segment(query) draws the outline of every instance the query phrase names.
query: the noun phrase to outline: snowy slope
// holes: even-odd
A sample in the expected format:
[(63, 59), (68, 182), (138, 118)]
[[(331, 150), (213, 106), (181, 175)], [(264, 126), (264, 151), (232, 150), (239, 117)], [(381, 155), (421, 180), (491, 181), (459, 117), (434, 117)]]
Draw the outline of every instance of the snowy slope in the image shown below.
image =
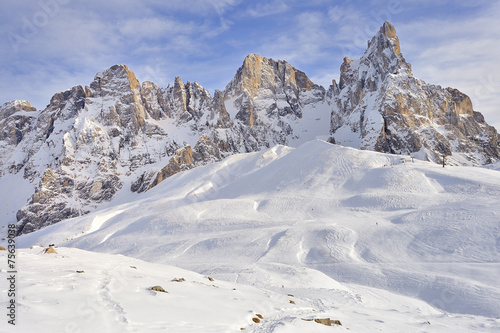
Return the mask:
[[(19, 292), (16, 330), (0, 320), (1, 332), (118, 332), (237, 332), (243, 329), (248, 332), (371, 332), (375, 331), (404, 332), (442, 332), (447, 331), (492, 332), (499, 328), (498, 320), (481, 317), (445, 314), (418, 300), (363, 286), (340, 284), (323, 274), (306, 268), (294, 270), (275, 271), (272, 277), (285, 282), (284, 288), (255, 288), (238, 283), (221, 281), (171, 266), (150, 263), (124, 256), (103, 254), (68, 248), (56, 248), (58, 254), (44, 254), (41, 246), (19, 251), (19, 259), (22, 264), (22, 276), (17, 287)], [(341, 321), (342, 326), (328, 327), (309, 320), (328, 318)], [(152, 286), (162, 286), (168, 293), (152, 291)], [(262, 315), (261, 323), (255, 323), (252, 319)], [(5, 254), (0, 254), (1, 261), (5, 261)], [(0, 285), (4, 289), (5, 282), (3, 278)], [(174, 280), (185, 279), (181, 283)]]
[[(500, 189), (500, 174), (496, 170), (468, 167), (446, 167), (416, 160), (413, 164), (410, 157), (365, 151), (328, 144), (322, 141), (312, 141), (295, 148), (277, 146), (267, 151), (231, 156), (220, 162), (177, 174), (140, 196), (130, 194), (128, 204), (125, 188), (120, 195), (120, 204), (86, 216), (69, 220), (18, 238), (18, 246), (52, 243), (94, 251), (120, 254), (152, 262), (176, 266), (229, 282), (253, 286), (270, 293), (301, 295), (308, 305), (361, 331), (371, 332), (376, 327), (388, 331), (450, 331), (460, 327), (466, 331), (494, 331), (500, 329), (500, 290), (497, 280), (500, 273), (500, 226), (498, 222)], [(290, 331), (296, 325), (306, 325), (299, 318), (308, 312), (274, 312), (274, 324), (261, 331), (270, 332)], [(428, 320), (433, 325), (420, 326)]]

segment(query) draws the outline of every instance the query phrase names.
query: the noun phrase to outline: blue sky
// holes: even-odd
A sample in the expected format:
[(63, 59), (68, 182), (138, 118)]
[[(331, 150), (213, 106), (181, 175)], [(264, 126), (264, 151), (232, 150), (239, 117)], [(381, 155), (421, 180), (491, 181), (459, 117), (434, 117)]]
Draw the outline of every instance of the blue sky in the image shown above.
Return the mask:
[(431, 83), (458, 88), (472, 98), (475, 110), (482, 112), (489, 123), (500, 129), (500, 1), (394, 0), (385, 1), (371, 0), (363, 1), (281, 0), (259, 1), (223, 0), (85, 0), (1, 0), (0, 9), (0, 104), (15, 99), (26, 99), (39, 109), (48, 104), (52, 95), (76, 85), (88, 85), (96, 73), (115, 64), (127, 64), (136, 74), (140, 81), (150, 80), (163, 87), (173, 82), (176, 75), (185, 81), (197, 81), (212, 93), (216, 89), (222, 90), (231, 79), (247, 54), (256, 53), (275, 59), (285, 60), (304, 72), (316, 83), (326, 86), (338, 77), (343, 57), (360, 58), (366, 47), (366, 43), (387, 19), (396, 27), (404, 57), (411, 63), (415, 76)]

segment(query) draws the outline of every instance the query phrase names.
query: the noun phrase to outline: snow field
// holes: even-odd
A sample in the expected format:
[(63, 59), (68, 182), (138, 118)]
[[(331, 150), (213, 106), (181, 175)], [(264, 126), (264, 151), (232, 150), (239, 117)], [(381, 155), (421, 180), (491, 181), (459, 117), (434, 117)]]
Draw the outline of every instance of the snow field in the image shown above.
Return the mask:
[[(440, 332), (453, 330), (474, 332), (495, 331), (499, 323), (497, 319), (466, 315), (446, 314), (421, 301), (382, 290), (355, 284), (341, 284), (317, 270), (276, 264), (256, 268), (255, 272), (242, 272), (242, 276), (257, 278), (263, 269), (268, 273), (269, 278), (259, 282), (269, 284), (267, 288), (256, 288), (240, 283), (223, 281), (171, 266), (151, 263), (129, 257), (85, 251), (73, 248), (57, 247), (58, 254), (44, 254), (42, 246), (18, 251), (23, 276), (18, 283), (19, 296), (17, 300), (17, 332), (33, 332), (41, 329), (56, 332), (234, 332), (243, 330), (253, 332), (320, 332), (343, 331), (365, 332), (382, 331)], [(316, 318), (330, 318), (340, 320), (343, 326), (327, 327), (308, 320)], [(155, 285), (161, 285), (168, 293), (150, 290)], [(11, 331), (2, 320), (0, 326), (3, 330)], [(257, 313), (263, 317), (258, 324), (251, 319), (258, 318)], [(286, 283), (280, 287), (272, 285), (277, 281)], [(174, 280), (185, 279), (181, 283)]]
[[(467, 167), (446, 167), (419, 161), (412, 163), (409, 157), (364, 151), (313, 141), (294, 149), (278, 145), (266, 152), (231, 156), (220, 162), (175, 175), (141, 196), (131, 195), (127, 204), (122, 192), (119, 205), (79, 218), (69, 220), (18, 238), (19, 247), (51, 243), (93, 251), (120, 254), (151, 262), (185, 268), (238, 286), (247, 285), (270, 295), (294, 295), (295, 307), (289, 308), (269, 295), (272, 304), (265, 315), (268, 320), (246, 329), (258, 332), (303, 332), (313, 323), (301, 320), (315, 315), (313, 309), (322, 316), (340, 320), (345, 326), (332, 328), (340, 331), (347, 327), (357, 332), (389, 331), (436, 332), (457, 331), (486, 332), (500, 330), (500, 290), (497, 281), (500, 271), (500, 227), (498, 223), (500, 188), (499, 171)], [(311, 329), (315, 332), (328, 327), (315, 324)], [(225, 324), (229, 331), (236, 326)]]

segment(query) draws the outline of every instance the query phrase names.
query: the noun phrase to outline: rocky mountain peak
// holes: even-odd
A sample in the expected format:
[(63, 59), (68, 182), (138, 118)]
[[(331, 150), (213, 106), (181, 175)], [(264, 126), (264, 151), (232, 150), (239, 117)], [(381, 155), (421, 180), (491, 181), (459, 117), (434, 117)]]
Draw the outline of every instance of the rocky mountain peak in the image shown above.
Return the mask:
[(340, 89), (354, 82), (358, 81), (363, 85), (368, 84), (371, 88), (371, 92), (379, 89), (381, 82), (390, 74), (396, 74), (400, 73), (412, 75), (411, 66), (404, 58), (401, 52), (399, 39), (396, 33), (395, 27), (389, 22), (385, 22), (377, 33), (368, 43), (368, 47), (363, 56), (357, 61), (351, 61), (348, 57), (344, 58), (344, 62), (341, 66)]
[(400, 49), (400, 45), (396, 30), (389, 22), (385, 22), (375, 36), (369, 41), (367, 50), (359, 60), (351, 60), (346, 57), (341, 67), (340, 85), (338, 94), (330, 93), (335, 108), (332, 114), (331, 125), (332, 141), (358, 148), (393, 153), (412, 154), (420, 158), (439, 162), (443, 155), (455, 155), (459, 163), (485, 164), (496, 160), (499, 156), (496, 130), (485, 123), (481, 115), (473, 110), (470, 98), (456, 89), (444, 89), (439, 86), (428, 84), (415, 78), (411, 71), (411, 65), (405, 61)]
[(174, 90), (177, 92), (184, 89), (185, 87), (185, 86), (182, 80), (179, 76), (176, 76), (174, 80)]
[(257, 54), (250, 54), (245, 58), (242, 67), (241, 66), (237, 73), (237, 76), (242, 88), (249, 93), (249, 95), (253, 98), (257, 96), (259, 87), (261, 86), (263, 82), (262, 78), (263, 74), (263, 66), (269, 63), (269, 59), (263, 57)]
[(382, 32), (387, 38), (392, 39), (393, 39), (397, 38), (396, 31), (395, 27), (389, 22), (387, 21), (386, 20), (380, 30), (381, 34)]
[(411, 75), (411, 67), (405, 60), (401, 52), (400, 44), (398, 36), (397, 36), (395, 27), (390, 23), (386, 21), (382, 26), (377, 34), (369, 41), (367, 50), (364, 57), (370, 58), (374, 60), (371, 56), (373, 54), (380, 60), (382, 60), (382, 68), (388, 72), (394, 74), (398, 73), (400, 71), (406, 71)]
[(233, 93), (237, 86), (248, 93), (250, 98), (254, 98), (260, 95), (264, 95), (273, 94), (279, 92), (285, 88), (292, 88), (296, 94), (301, 90), (306, 91), (310, 91), (315, 85), (307, 76), (306, 74), (298, 70), (285, 61), (281, 60), (276, 61), (271, 58), (263, 57), (257, 54), (249, 54), (245, 59), (242, 66), (238, 69), (237, 73), (229, 85), (225, 89), (226, 92)]
[(362, 57), (356, 61), (352, 61), (349, 57), (345, 57), (343, 63), (340, 68), (341, 75), (340, 76), (339, 88), (342, 89), (347, 86), (351, 86), (355, 83), (357, 86), (355, 89), (355, 94), (359, 95), (367, 91), (373, 92), (379, 90), (382, 83), (388, 75), (394, 75), (400, 73), (412, 76), (411, 66), (404, 58), (402, 52), (401, 54), (399, 39), (396, 33), (395, 27), (389, 22), (385, 22), (377, 33), (368, 43), (367, 49)]
[(139, 88), (140, 84), (134, 73), (125, 65), (114, 65), (108, 69), (100, 72), (96, 74), (93, 81), (90, 86), (91, 89), (101, 94), (101, 95), (106, 95), (115, 91), (122, 91), (126, 90), (133, 91)]
[(154, 82), (150, 81), (143, 81), (141, 88), (142, 90), (147, 89), (154, 90), (158, 90), (158, 87)]
[[(255, 54), (248, 55), (232, 80), (226, 87), (223, 93), (227, 109), (234, 120), (248, 127), (243, 136), (258, 138), (274, 138), (271, 140), (267, 139), (261, 142), (257, 140), (250, 143), (246, 150), (251, 151), (257, 150), (261, 146), (265, 147), (269, 146), (269, 142), (283, 144), (287, 144), (287, 136), (293, 137), (293, 131), (289, 122), (302, 118), (304, 106), (323, 101), (325, 94), (325, 89), (313, 83), (302, 71), (298, 70), (282, 59), (277, 61)], [(269, 123), (277, 123), (270, 131)], [(237, 110), (235, 113), (230, 110)]]
[(86, 88), (85, 94), (89, 99), (88, 104), (93, 105), (93, 109), (99, 109), (99, 116), (105, 125), (109, 126), (113, 125), (131, 129), (135, 131), (144, 128), (146, 115), (142, 102), (141, 89), (140, 83), (133, 72), (125, 65), (114, 65), (108, 69), (96, 74), (94, 80), (90, 85), (90, 89)]
[(8, 102), (0, 106), (0, 120), (4, 119), (19, 111), (23, 111), (30, 112), (36, 111), (36, 108), (31, 106), (31, 105), (28, 101), (22, 100), (15, 100)]
[(342, 73), (348, 71), (350, 67), (351, 62), (350, 58), (346, 56), (345, 58), (344, 56), (343, 62), (340, 68), (340, 72)]

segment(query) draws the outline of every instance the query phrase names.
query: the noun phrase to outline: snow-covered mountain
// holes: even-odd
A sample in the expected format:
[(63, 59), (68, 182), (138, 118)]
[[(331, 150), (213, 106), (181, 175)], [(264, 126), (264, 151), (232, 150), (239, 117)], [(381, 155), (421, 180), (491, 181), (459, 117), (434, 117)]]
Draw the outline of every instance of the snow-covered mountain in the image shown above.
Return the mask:
[(387, 22), (371, 41), (364, 56), (359, 61), (343, 60), (339, 85), (335, 80), (328, 90), (315, 84), (303, 73), (284, 61), (277, 61), (252, 54), (247, 56), (234, 77), (223, 91), (215, 91), (213, 96), (197, 82), (185, 82), (177, 76), (173, 85), (161, 89), (151, 82), (139, 83), (133, 72), (124, 65), (116, 65), (97, 74), (89, 86), (78, 86), (54, 95), (45, 110), (36, 110), (26, 101), (8, 102), (0, 107), (0, 185), (4, 188), (16, 187), (16, 196), (7, 196), (3, 203), (2, 216), (4, 223), (18, 222), (19, 233), (28, 233), (60, 221), (85, 214), (105, 206), (123, 190), (144, 193), (175, 173), (220, 160), (235, 153), (256, 152), (279, 144), (293, 147), (318, 138), (357, 148), (394, 153), (412, 154), (416, 158), (438, 162), (446, 154), (449, 164), (482, 165), (499, 160), (498, 137), (496, 130), (485, 123), (480, 113), (473, 111), (470, 99), (457, 90), (430, 85), (413, 77), (409, 65), (402, 56), (394, 27)]
[[(442, 166), (406, 156), (359, 150), (314, 140), (294, 148), (279, 145), (265, 151), (232, 155), (222, 161), (175, 174), (140, 196), (123, 188), (108, 208), (17, 237), (23, 273), (20, 283), (20, 314), (27, 332), (39, 321), (56, 332), (71, 324), (87, 333), (104, 326), (111, 332), (159, 332), (166, 330), (178, 332), (230, 332), (244, 329), (251, 332), (318, 332), (334, 330), (356, 332), (497, 332), (500, 328), (500, 289), (498, 283), (500, 268), (500, 231), (498, 220), (500, 213), (500, 173), (495, 170), (464, 166)], [(313, 321), (322, 318), (338, 319), (343, 326), (327, 327)], [(59, 246), (57, 255), (42, 253), (43, 247), (53, 243)], [(170, 293), (166, 294), (151, 291), (153, 285), (160, 285)], [(263, 319), (255, 323), (256, 314), (261, 314)], [(182, 284), (171, 280), (185, 278)]]

